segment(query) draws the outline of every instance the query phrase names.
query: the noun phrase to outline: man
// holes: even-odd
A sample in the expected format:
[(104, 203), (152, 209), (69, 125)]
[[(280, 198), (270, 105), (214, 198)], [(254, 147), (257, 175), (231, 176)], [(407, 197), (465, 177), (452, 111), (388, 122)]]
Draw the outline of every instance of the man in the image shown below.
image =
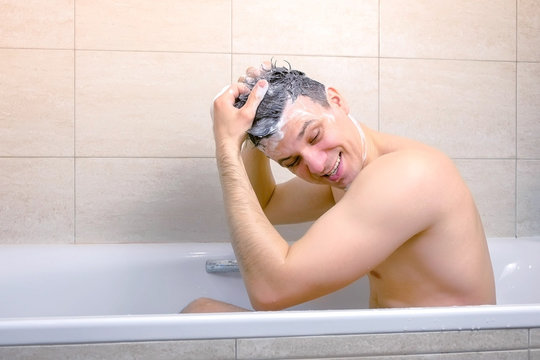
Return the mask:
[[(451, 160), (436, 149), (412, 140), (378, 132), (358, 123), (350, 116), (347, 102), (337, 90), (308, 78), (301, 72), (271, 65), (258, 69), (250, 68), (244, 81), (231, 85), (214, 100), (213, 113), (216, 155), (233, 246), (252, 305), (255, 310), (276, 310), (286, 308), (338, 290), (365, 275), (370, 278), (370, 307), (397, 307), (495, 304), (494, 279), (483, 227), (472, 196)], [(303, 222), (316, 220), (305, 235), (289, 246), (271, 224)], [(188, 306), (185, 311), (209, 312), (242, 310), (236, 306), (207, 299), (199, 299)], [(297, 177), (283, 184), (276, 185), (271, 174), (268, 157), (291, 170)], [(243, 145), (247, 133), (253, 144)]]

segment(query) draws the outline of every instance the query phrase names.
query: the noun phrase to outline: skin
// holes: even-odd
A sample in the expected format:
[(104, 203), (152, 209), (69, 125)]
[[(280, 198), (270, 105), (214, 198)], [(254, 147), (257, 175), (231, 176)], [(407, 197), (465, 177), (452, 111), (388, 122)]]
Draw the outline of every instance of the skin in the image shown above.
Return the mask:
[[(333, 88), (326, 89), (330, 106), (326, 108), (302, 96), (284, 110), (283, 138), (263, 141), (264, 153), (251, 145), (242, 146), (258, 105), (265, 93), (267, 85), (263, 79), (255, 86), (244, 108), (236, 109), (232, 104), (238, 95), (249, 91), (242, 83), (233, 84), (214, 101), (213, 112), (216, 155), (233, 245), (251, 302), (255, 310), (280, 310), (331, 293), (366, 275), (370, 282), (370, 307), (403, 307), (495, 304), (495, 289), (491, 263), (481, 220), (470, 192), (451, 160), (438, 150), (411, 140), (374, 131), (362, 125), (365, 134), (367, 158), (362, 162), (363, 148), (359, 131), (348, 116), (349, 108), (344, 98)], [(274, 228), (272, 224), (301, 222), (315, 220), (306, 234), (292, 244), (288, 244)], [(227, 311), (240, 309), (232, 305), (202, 299), (190, 304), (186, 311)], [(297, 177), (283, 184), (275, 185), (269, 166), (269, 158), (290, 169)]]

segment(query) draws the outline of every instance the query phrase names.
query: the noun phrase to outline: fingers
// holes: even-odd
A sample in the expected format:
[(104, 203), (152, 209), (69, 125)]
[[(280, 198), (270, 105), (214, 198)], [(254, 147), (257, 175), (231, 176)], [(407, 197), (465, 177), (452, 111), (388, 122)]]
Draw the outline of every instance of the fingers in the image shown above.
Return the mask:
[(260, 69), (253, 67), (249, 67), (246, 71), (246, 73), (247, 77), (256, 78), (260, 76)]
[(235, 83), (237, 84), (228, 85), (223, 88), (214, 98), (210, 108), (210, 113), (213, 120), (214, 116), (214, 107), (232, 107), (236, 99), (242, 94), (250, 94), (250, 89), (245, 84), (239, 83)]
[(260, 77), (260, 72), (257, 68), (253, 67), (250, 67), (246, 70), (246, 74), (239, 77), (238, 82), (243, 83), (252, 84), (254, 83), (256, 79)]
[(272, 66), (271, 62), (269, 61), (265, 61), (261, 64), (261, 68), (266, 71), (271, 70)]
[(246, 74), (241, 76), (238, 78), (238, 82), (245, 83), (251, 83), (255, 81), (253, 80), (260, 78), (261, 74), (262, 71), (266, 71), (270, 70), (272, 65), (270, 61), (265, 61), (258, 67), (248, 67), (246, 70)]
[(252, 90), (244, 83), (236, 83), (225, 87), (217, 94), (212, 103), (210, 110), (211, 117), (214, 119), (214, 113), (217, 108), (233, 108), (236, 99), (241, 95), (249, 94), (248, 98), (241, 110), (244, 115), (253, 118), (259, 105), (268, 89), (268, 82), (265, 80), (259, 80)]
[(265, 80), (259, 80), (252, 90), (245, 104), (242, 108), (242, 112), (244, 112), (249, 116), (254, 117), (257, 109), (260, 103), (263, 99), (268, 89), (268, 82)]

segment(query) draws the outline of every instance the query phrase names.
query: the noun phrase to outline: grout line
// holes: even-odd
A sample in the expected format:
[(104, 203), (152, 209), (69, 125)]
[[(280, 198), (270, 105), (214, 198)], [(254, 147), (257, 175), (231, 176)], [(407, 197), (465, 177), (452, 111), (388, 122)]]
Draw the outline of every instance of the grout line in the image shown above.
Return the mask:
[[(369, 55), (345, 55), (323, 54), (314, 54), (306, 53), (302, 54), (284, 53), (273, 53), (275, 57), (288, 56), (306, 57), (339, 58), (370, 59), (375, 58), (397, 60), (414, 60), (439, 61), (481, 62), (510, 63), (524, 63), (539, 64), (540, 61), (528, 60), (516, 61), (515, 59), (511, 60), (489, 59), (457, 58), (400, 57)], [(131, 53), (160, 53), (183, 54), (229, 55), (261, 55), (261, 52), (224, 52), (196, 51), (180, 50), (176, 51), (170, 50), (152, 50), (130, 49), (125, 50), (117, 49), (94, 49), (74, 48), (79, 52), (108, 52)], [(45, 48), (33, 47), (29, 48), (21, 47), (0, 47), (0, 50), (47, 50), (56, 51), (75, 50), (72, 48)]]
[(519, 2), (520, 1), (516, 0), (515, 9), (516, 13), (515, 34), (515, 128), (514, 126), (515, 133), (515, 164), (514, 171), (515, 189), (514, 218), (514, 233), (517, 238), (518, 235), (518, 52), (519, 48), (518, 39), (518, 35), (519, 27), (518, 29), (519, 16), (518, 18), (519, 10)]
[[(116, 156), (98, 155), (94, 156), (90, 155), (83, 155), (81, 156), (76, 156), (75, 159), (169, 159), (173, 160), (190, 159), (212, 159), (216, 157), (212, 155), (205, 155), (201, 156), (197, 155), (189, 156)], [(500, 157), (454, 157), (450, 156), (451, 159), (456, 160), (475, 160), (498, 161), (512, 161), (516, 160), (525, 161), (540, 161), (540, 158)], [(68, 156), (28, 156), (23, 155), (19, 156), (0, 156), (0, 159), (72, 159), (75, 157), (70, 155)]]
[(76, 1), (74, 1), (73, 8), (73, 32), (74, 36), (73, 41), (74, 66), (73, 71), (73, 132), (74, 139), (73, 146), (73, 187), (73, 206), (74, 204), (73, 213), (73, 243), (77, 245), (77, 177), (77, 167), (76, 146), (77, 142), (76, 125), (76, 74), (77, 64), (76, 59), (77, 55), (76, 48)]
[(378, 94), (377, 123), (377, 129), (380, 133), (381, 129), (381, 100), (380, 102), (381, 96), (381, 4), (379, 0), (378, 5), (378, 55), (377, 59), (378, 63), (378, 89), (377, 96)]
[(142, 160), (147, 159), (177, 160), (194, 159), (213, 159), (216, 157), (212, 155), (206, 156), (75, 156), (77, 157), (71, 156), (0, 156), (0, 160), (9, 159), (76, 159), (74, 160), (81, 159), (134, 159), (134, 160), (138, 159)]
[(234, 52), (233, 45), (234, 47), (233, 36), (234, 33), (233, 28), (233, 19), (234, 13), (233, 15), (234, 4), (234, 0), (231, 0), (230, 6), (231, 4), (230, 29), (230, 81), (232, 84), (233, 80), (233, 70)]

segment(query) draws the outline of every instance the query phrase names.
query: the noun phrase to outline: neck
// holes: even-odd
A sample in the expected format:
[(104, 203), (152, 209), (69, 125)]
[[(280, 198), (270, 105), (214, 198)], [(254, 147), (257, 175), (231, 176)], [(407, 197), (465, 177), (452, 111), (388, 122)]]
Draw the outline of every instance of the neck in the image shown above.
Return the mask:
[(366, 163), (367, 155), (367, 143), (366, 136), (362, 127), (358, 121), (353, 117), (349, 114), (348, 116), (355, 125), (359, 133), (361, 139), (362, 153), (362, 160), (361, 169), (363, 169)]

